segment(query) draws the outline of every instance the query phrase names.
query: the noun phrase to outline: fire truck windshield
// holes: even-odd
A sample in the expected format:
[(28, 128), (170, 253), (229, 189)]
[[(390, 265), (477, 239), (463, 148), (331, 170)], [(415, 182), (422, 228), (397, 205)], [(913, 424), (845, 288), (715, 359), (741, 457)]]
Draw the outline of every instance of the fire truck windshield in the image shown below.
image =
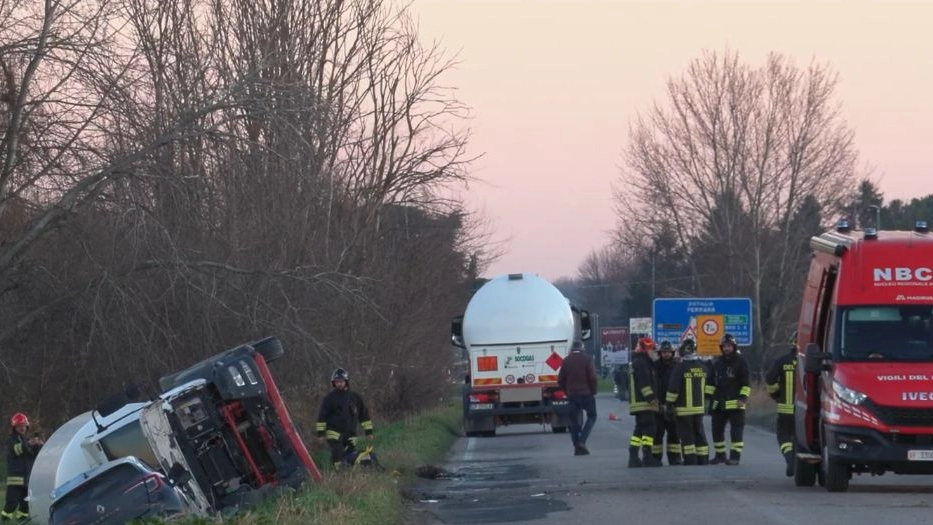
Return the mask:
[(843, 361), (933, 361), (933, 307), (921, 305), (891, 306), (877, 306), (841, 307), (837, 313), (835, 344), (837, 358)]

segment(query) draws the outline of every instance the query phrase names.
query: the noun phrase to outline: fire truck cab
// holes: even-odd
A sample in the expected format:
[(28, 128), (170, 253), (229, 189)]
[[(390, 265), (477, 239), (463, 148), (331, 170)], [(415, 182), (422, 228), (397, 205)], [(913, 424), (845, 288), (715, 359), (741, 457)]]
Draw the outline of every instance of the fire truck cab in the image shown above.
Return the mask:
[(818, 479), (831, 492), (847, 491), (852, 474), (933, 474), (933, 239), (926, 222), (918, 221), (913, 231), (852, 230), (847, 221), (840, 221), (835, 230), (811, 238), (812, 260), (805, 287), (798, 327), (798, 366), (796, 374), (795, 425), (796, 442), (795, 483), (799, 486), (813, 486)]

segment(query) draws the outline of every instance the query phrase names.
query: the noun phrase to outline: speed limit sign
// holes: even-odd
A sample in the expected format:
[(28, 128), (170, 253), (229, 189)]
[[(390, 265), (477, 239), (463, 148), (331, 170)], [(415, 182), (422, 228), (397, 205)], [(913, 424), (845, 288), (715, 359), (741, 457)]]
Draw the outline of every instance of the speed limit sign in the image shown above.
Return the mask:
[(720, 339), (725, 331), (725, 317), (722, 315), (702, 315), (696, 317), (697, 335), (697, 353), (702, 356), (714, 356), (719, 354), (719, 345)]
[(720, 326), (718, 320), (714, 318), (710, 318), (705, 320), (702, 325), (701, 329), (704, 335), (710, 336), (714, 336), (718, 335), (720, 330)]

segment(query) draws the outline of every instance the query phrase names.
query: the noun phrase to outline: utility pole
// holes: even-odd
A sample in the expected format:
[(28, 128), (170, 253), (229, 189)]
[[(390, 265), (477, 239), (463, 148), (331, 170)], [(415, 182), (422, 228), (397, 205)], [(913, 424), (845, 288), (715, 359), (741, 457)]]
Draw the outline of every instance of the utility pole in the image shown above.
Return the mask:
[(652, 250), (651, 267), (651, 300), (653, 301), (656, 296), (655, 294), (656, 284), (656, 264), (657, 244), (655, 243)]

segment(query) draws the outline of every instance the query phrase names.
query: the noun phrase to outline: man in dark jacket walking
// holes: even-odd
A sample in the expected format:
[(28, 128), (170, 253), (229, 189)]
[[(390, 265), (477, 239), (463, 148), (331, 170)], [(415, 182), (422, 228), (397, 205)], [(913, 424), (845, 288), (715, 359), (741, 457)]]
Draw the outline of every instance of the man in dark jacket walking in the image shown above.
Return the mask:
[(361, 396), (354, 391), (350, 391), (349, 375), (344, 369), (338, 368), (332, 373), (331, 380), (333, 390), (324, 397), (321, 404), (316, 428), (318, 439), (325, 439), (331, 450), (331, 459), (336, 471), (339, 470), (345, 456), (356, 448), (356, 443), (358, 439), (358, 428), (362, 428), (368, 439), (373, 440), (373, 425), (367, 408)]
[[(745, 422), (745, 404), (751, 392), (749, 368), (744, 358), (738, 353), (735, 338), (730, 334), (725, 334), (720, 341), (721, 356), (714, 362), (711, 372), (711, 383), (706, 386), (708, 393), (712, 398), (711, 425), (715, 455), (710, 464), (738, 465), (744, 446), (743, 438)], [(730, 435), (731, 445), (728, 460), (726, 455), (725, 428), (728, 423), (730, 427)]]
[[(584, 344), (580, 341), (575, 341), (571, 347), (571, 351), (563, 362), (558, 375), (558, 383), (561, 389), (567, 394), (570, 411), (570, 432), (574, 450), (574, 455), (586, 455), (590, 453), (586, 446), (586, 441), (596, 421), (596, 407), (595, 396), (597, 392), (597, 374), (594, 363), (591, 357), (584, 353)], [(586, 420), (581, 429), (582, 413), (586, 412)]]

